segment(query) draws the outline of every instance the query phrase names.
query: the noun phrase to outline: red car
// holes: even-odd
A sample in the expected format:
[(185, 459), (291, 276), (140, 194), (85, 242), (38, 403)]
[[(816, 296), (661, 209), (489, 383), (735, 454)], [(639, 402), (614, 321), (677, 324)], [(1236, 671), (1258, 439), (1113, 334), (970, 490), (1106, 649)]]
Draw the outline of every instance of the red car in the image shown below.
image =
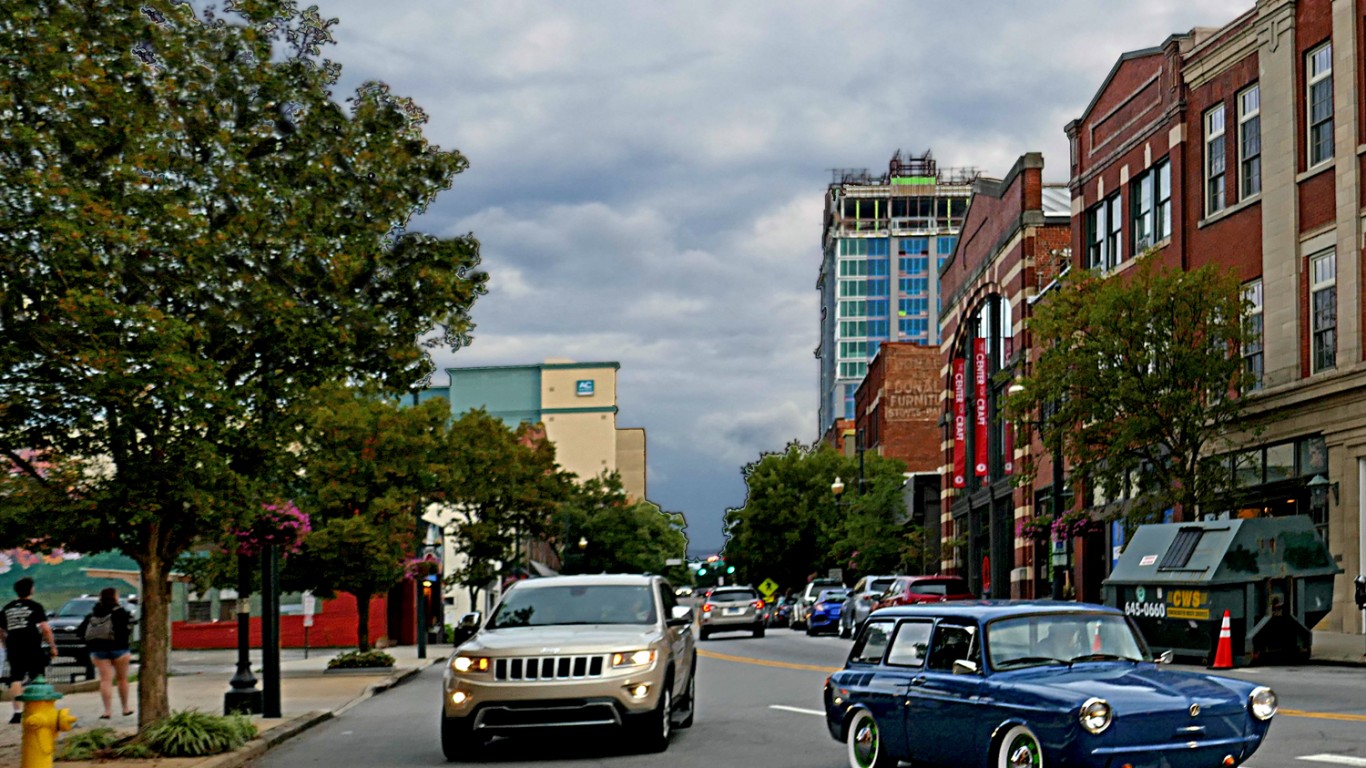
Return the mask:
[(975, 599), (967, 584), (962, 578), (945, 576), (904, 576), (896, 578), (874, 607), (878, 608), (955, 600), (968, 600)]

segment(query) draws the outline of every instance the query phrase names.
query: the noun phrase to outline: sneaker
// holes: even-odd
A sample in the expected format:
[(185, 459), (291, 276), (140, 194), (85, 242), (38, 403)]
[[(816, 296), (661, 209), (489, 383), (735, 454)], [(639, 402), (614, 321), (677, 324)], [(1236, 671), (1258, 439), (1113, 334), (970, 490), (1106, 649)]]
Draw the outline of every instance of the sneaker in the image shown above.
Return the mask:
[(14, 712), (10, 720), (10, 724), (20, 724), (22, 720), (22, 712)]

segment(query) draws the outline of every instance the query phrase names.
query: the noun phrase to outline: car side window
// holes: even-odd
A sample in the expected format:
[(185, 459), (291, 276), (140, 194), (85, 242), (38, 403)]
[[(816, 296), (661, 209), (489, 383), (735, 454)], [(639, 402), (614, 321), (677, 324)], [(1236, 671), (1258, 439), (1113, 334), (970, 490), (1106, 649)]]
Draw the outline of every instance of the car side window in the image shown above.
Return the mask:
[(850, 661), (861, 663), (876, 664), (880, 662), (890, 640), (894, 627), (894, 622), (883, 620), (867, 623), (851, 651)]
[(887, 664), (896, 666), (919, 667), (924, 663), (931, 633), (932, 625), (930, 621), (908, 621), (900, 623), (887, 654)]
[(976, 626), (950, 624), (941, 622), (935, 631), (929, 654), (927, 668), (935, 670), (952, 672), (955, 661), (967, 659), (977, 661)]
[(663, 614), (666, 621), (673, 616), (673, 609), (678, 603), (675, 595), (669, 585), (665, 583), (660, 583), (660, 595), (663, 607)]

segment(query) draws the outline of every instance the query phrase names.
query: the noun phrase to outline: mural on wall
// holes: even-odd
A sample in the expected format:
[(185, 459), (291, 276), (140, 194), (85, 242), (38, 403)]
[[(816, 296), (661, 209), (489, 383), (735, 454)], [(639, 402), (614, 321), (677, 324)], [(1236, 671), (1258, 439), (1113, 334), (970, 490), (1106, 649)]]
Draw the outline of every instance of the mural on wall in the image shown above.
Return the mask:
[(137, 566), (132, 559), (118, 553), (105, 553), (89, 555), (58, 549), (48, 552), (39, 552), (21, 548), (0, 550), (0, 603), (10, 598), (12, 582), (24, 576), (35, 580), (35, 598), (51, 611), (68, 599), (85, 594), (94, 594), (106, 586), (115, 586), (125, 593), (129, 591), (127, 584), (117, 580), (91, 577), (86, 573), (87, 569), (128, 570), (137, 571)]

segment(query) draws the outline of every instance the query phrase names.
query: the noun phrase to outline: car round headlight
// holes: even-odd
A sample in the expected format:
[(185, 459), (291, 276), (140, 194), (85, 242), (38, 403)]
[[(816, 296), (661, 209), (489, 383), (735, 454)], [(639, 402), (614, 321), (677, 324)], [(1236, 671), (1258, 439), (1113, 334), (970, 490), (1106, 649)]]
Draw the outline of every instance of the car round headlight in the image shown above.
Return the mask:
[(1111, 707), (1105, 700), (1098, 698), (1090, 698), (1080, 707), (1079, 718), (1081, 725), (1089, 732), (1093, 734), (1099, 734), (1108, 728), (1113, 718), (1113, 712)]
[(1249, 696), (1249, 708), (1254, 717), (1263, 721), (1268, 720), (1275, 715), (1278, 709), (1278, 700), (1276, 694), (1268, 687), (1261, 686), (1254, 689)]

